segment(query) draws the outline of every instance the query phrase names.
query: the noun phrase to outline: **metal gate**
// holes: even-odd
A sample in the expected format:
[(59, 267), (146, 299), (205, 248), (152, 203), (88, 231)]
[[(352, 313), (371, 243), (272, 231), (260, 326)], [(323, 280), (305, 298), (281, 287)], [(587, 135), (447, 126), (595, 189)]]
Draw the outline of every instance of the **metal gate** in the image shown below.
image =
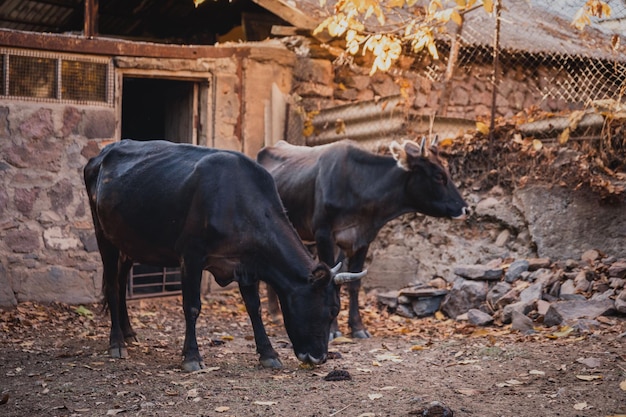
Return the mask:
[(181, 276), (179, 267), (157, 267), (135, 263), (129, 273), (127, 296), (128, 299), (134, 299), (170, 295), (176, 295), (181, 294)]

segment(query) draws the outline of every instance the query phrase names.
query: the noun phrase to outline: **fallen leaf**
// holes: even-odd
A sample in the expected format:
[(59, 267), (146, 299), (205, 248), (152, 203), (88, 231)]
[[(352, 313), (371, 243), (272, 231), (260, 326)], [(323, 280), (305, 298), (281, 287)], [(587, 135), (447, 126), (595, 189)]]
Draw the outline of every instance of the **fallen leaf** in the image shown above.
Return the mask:
[(508, 387), (520, 385), (523, 385), (524, 383), (520, 381), (513, 379), (509, 380), (505, 381), (507, 382), (501, 383), (497, 383), (496, 386), (501, 387)]
[(585, 402), (581, 402), (583, 403), (577, 403), (574, 405), (574, 409), (579, 410), (586, 410), (588, 408), (588, 404)]
[(253, 404), (260, 405), (268, 406), (275, 405), (278, 403), (275, 401), (254, 401)]
[(367, 413), (363, 413), (358, 416), (359, 417), (375, 417), (376, 414), (375, 413), (365, 412)]
[(378, 390), (383, 391), (394, 390), (398, 388), (395, 386), (386, 386), (381, 388)]
[(543, 148), (543, 144), (540, 140), (536, 139), (535, 138), (532, 142), (533, 148), (535, 151), (539, 151)]
[(387, 354), (376, 355), (376, 360), (381, 361), (385, 361), (400, 362), (404, 361), (398, 355), (391, 353), (385, 353)]
[(428, 347), (421, 345), (414, 345), (409, 349), (412, 351), (419, 351), (428, 349)]
[(340, 336), (338, 337), (333, 339), (330, 343), (333, 344), (342, 344), (355, 343), (353, 340), (344, 336)]
[(481, 134), (486, 135), (489, 133), (489, 127), (487, 124), (480, 122), (476, 122), (476, 130), (481, 133)]
[(552, 339), (565, 337), (567, 336), (574, 331), (574, 328), (573, 328), (569, 326), (563, 326), (556, 332), (554, 332), (546, 337), (550, 338), (554, 338)]
[(544, 376), (545, 374), (545, 372), (543, 371), (536, 370), (533, 370), (529, 371), (530, 376), (531, 375), (535, 375)]
[(372, 393), (367, 395), (370, 400), (373, 400), (378, 399), (383, 397), (383, 395), (379, 393)]
[(591, 381), (601, 379), (603, 378), (602, 375), (576, 375), (576, 379), (577, 378), (584, 381)]
[(597, 358), (580, 358), (576, 360), (577, 362), (582, 364), (589, 368), (597, 368), (601, 366), (601, 360)]
[(626, 380), (625, 380), (621, 382), (619, 386), (622, 391), (626, 391)]
[(463, 365), (472, 364), (478, 362), (478, 360), (466, 359), (467, 360), (462, 360), (455, 363), (458, 365)]
[(227, 406), (219, 406), (214, 409), (215, 411), (220, 413), (223, 412), (227, 411), (231, 408)]
[(81, 305), (81, 306), (74, 308), (74, 311), (78, 314), (85, 317), (90, 318), (88, 319), (93, 319), (94, 316), (92, 311)]
[(479, 390), (471, 388), (463, 388), (455, 390), (459, 393), (463, 395), (470, 396), (476, 395), (481, 393)]
[(121, 409), (109, 409), (106, 414), (107, 415), (113, 415), (113, 416), (126, 411), (127, 410), (123, 409), (119, 408)]

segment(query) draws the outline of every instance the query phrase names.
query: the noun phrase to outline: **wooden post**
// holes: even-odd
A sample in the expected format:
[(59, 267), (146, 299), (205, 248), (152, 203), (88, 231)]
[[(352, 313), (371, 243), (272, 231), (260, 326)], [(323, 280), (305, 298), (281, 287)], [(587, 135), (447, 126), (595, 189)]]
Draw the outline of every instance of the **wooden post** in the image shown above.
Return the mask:
[(98, 22), (99, 0), (85, 0), (84, 27), (84, 36), (87, 38), (92, 38), (98, 35)]
[(496, 0), (494, 3), (495, 8), (494, 12), (495, 16), (495, 28), (493, 50), (493, 66), (492, 89), (491, 118), (489, 135), (491, 151), (493, 148), (494, 136), (497, 93), (498, 82), (499, 60), (499, 50), (500, 26), (501, 0)]

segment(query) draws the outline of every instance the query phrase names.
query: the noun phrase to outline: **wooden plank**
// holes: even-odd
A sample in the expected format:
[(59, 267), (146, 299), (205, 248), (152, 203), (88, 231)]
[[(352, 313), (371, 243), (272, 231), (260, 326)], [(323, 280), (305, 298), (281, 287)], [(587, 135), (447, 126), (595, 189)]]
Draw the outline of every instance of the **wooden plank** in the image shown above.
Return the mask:
[(303, 13), (299, 10), (280, 0), (253, 0), (253, 2), (266, 9), (286, 21), (299, 28), (310, 30), (312, 30), (316, 28), (320, 22)]
[(98, 34), (98, 22), (99, 4), (99, 0), (85, 0), (84, 27), (84, 33), (85, 37), (92, 38)]
[(81, 36), (37, 33), (0, 29), (0, 46), (70, 53), (81, 53), (112, 56), (131, 56), (161, 58), (195, 59), (200, 58), (221, 58), (235, 56), (243, 57), (248, 55), (248, 51), (244, 48), (228, 47), (220, 47), (201, 45), (175, 45), (144, 42), (136, 42), (120, 39), (95, 37), (90, 39)]

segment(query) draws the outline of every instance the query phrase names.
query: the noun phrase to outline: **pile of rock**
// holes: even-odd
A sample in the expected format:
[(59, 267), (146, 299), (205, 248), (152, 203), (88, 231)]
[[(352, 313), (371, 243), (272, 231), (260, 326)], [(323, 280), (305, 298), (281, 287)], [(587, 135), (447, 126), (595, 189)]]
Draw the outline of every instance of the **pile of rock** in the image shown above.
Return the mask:
[(485, 265), (459, 265), (454, 268), (454, 277), (451, 284), (439, 278), (432, 281), (427, 285), (420, 285), (378, 295), (378, 301), (397, 314), (407, 317), (424, 317), (441, 310), (446, 316), (460, 320), (465, 319), (476, 325), (505, 324), (512, 323), (513, 328), (522, 331), (532, 330), (533, 326), (539, 323), (549, 326), (565, 324), (589, 327), (597, 317), (604, 315), (626, 314), (626, 260), (602, 255), (597, 251), (589, 250), (582, 255), (580, 260), (572, 260), (552, 262), (546, 258), (523, 259), (508, 261), (497, 259)]

